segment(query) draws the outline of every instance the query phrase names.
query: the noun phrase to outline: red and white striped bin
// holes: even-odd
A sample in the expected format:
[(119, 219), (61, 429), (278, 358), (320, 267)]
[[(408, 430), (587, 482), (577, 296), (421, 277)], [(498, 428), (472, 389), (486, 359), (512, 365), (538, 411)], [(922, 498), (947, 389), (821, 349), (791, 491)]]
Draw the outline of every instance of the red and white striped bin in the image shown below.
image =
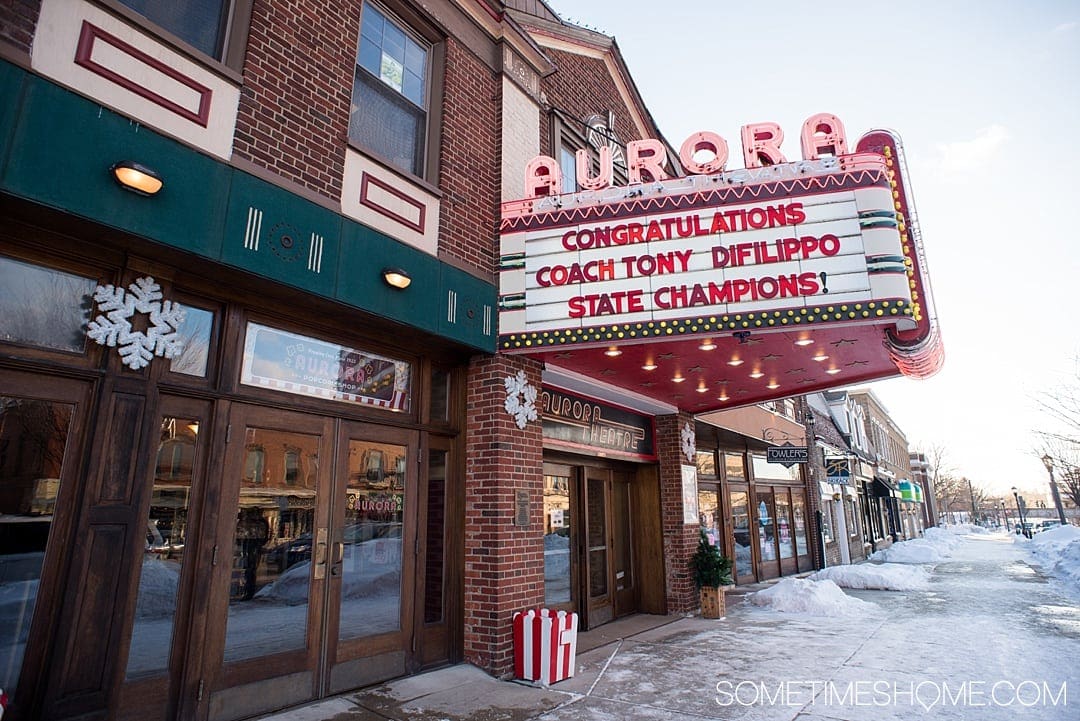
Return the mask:
[(549, 685), (573, 676), (575, 669), (578, 620), (577, 614), (541, 608), (515, 613), (513, 620), (513, 630), (515, 649), (515, 678), (539, 682), (544, 685)]

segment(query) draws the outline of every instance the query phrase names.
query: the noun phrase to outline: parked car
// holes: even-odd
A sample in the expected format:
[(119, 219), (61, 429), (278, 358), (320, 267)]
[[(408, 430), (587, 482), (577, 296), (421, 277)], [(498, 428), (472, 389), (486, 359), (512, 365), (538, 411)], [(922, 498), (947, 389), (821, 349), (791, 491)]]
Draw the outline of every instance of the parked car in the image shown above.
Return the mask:
[(1060, 521), (1056, 520), (1043, 520), (1036, 523), (1034, 528), (1034, 532), (1037, 533), (1049, 530), (1061, 526)]

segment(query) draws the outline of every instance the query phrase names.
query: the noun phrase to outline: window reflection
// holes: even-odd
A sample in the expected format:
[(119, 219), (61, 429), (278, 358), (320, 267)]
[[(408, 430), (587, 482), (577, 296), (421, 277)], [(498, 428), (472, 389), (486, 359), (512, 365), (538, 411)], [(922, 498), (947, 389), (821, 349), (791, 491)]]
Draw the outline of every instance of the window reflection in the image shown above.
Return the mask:
[(544, 513), (545, 525), (544, 548), (545, 603), (550, 604), (570, 603), (571, 599), (570, 531), (570, 480), (569, 476), (551, 475), (544, 475)]
[(127, 678), (163, 673), (168, 669), (177, 595), (187, 537), (188, 514), (199, 429), (199, 420), (167, 416), (162, 419), (158, 451), (146, 529), (146, 538), (140, 575), (135, 618), (129, 650)]
[(750, 516), (748, 502), (748, 493), (744, 491), (730, 491), (730, 497), (734, 546), (734, 560), (736, 576), (744, 576), (752, 574), (752, 554), (750, 528)]
[(340, 563), (342, 579), (339, 638), (345, 639), (371, 635), (400, 629), (401, 607), (402, 535), (406, 499), (405, 495), (406, 447), (350, 439), (343, 534), (343, 546), (335, 548), (332, 563)]
[(83, 352), (86, 346), (86, 326), (90, 319), (96, 280), (0, 257), (0, 329), (0, 340), (66, 351)]
[(170, 360), (170, 372), (200, 377), (206, 376), (214, 316), (213, 312), (184, 304), (185, 317), (177, 330), (183, 345), (180, 355)]
[[(229, 597), (230, 601), (226, 630), (225, 661), (234, 661), (305, 647), (306, 639), (309, 593), (313, 556), (317, 561), (320, 553), (314, 527), (319, 437), (274, 430), (248, 427), (245, 440), (248, 449), (237, 505)], [(286, 469), (291, 453), (296, 455), (297, 471), (289, 484)]]
[(16, 687), (34, 610), (45, 553), (60, 484), (61, 470), (72, 412), (68, 405), (22, 398), (0, 396), (0, 686), (11, 694)]
[(424, 605), (424, 623), (436, 623), (443, 620), (444, 563), (444, 543), (446, 515), (446, 489), (448, 452), (444, 450), (429, 450), (427, 502), (427, 539)]

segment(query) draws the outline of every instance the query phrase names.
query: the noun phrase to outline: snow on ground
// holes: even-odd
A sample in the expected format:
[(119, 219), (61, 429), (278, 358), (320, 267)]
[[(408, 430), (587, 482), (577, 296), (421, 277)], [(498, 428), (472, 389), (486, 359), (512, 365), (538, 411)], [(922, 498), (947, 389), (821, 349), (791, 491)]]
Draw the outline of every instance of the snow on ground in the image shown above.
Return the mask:
[(828, 580), (843, 588), (904, 591), (925, 590), (929, 587), (930, 571), (926, 566), (890, 563), (880, 564), (863, 563), (855, 565), (832, 566), (821, 570), (808, 577), (812, 581), (823, 581)]
[(848, 595), (832, 580), (815, 581), (797, 578), (785, 578), (767, 589), (753, 593), (748, 598), (750, 603), (786, 613), (801, 613), (811, 615), (836, 617), (843, 616), (860, 616), (880, 609), (876, 604), (858, 599)]
[(1028, 544), (1028, 548), (1045, 571), (1055, 575), (1075, 590), (1080, 592), (1080, 528), (1068, 525), (1035, 534)]
[(937, 563), (951, 557), (952, 553), (961, 542), (961, 536), (976, 533), (986, 533), (985, 529), (966, 524), (943, 528), (932, 527), (925, 530), (924, 537), (896, 543), (871, 555), (870, 560), (879, 562), (915, 564)]

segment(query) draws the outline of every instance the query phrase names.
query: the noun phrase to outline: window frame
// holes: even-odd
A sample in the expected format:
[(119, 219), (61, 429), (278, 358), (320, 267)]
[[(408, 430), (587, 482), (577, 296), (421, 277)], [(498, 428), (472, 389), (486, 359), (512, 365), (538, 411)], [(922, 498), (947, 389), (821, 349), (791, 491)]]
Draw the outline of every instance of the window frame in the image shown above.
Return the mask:
[(235, 82), (241, 82), (244, 61), (250, 29), (250, 24), (254, 0), (224, 0), (228, 7), (225, 12), (225, 27), (220, 58), (209, 55), (192, 45), (163, 26), (159, 25), (137, 11), (118, 0), (97, 0), (107, 9), (200, 63), (213, 66)]
[[(371, 158), (389, 170), (432, 186), (437, 180), (441, 151), (442, 103), (445, 81), (446, 40), (444, 35), (429, 21), (410, 7), (394, 0), (376, 2), (364, 0), (361, 4), (361, 15), (356, 31), (352, 65), (354, 77), (350, 89), (350, 101), (355, 89), (355, 73), (359, 71), (374, 77), (378, 83), (384, 84), (382, 80), (372, 75), (371, 71), (359, 64), (359, 51), (362, 34), (364, 8), (372, 5), (388, 20), (394, 23), (409, 37), (427, 46), (427, 62), (425, 70), (425, 104), (422, 108), (424, 115), (423, 129), (424, 137), (421, 151), (420, 174), (402, 168), (378, 152), (363, 145), (347, 132), (347, 142), (349, 147)], [(389, 88), (400, 96), (403, 101), (415, 105), (402, 92)]]

